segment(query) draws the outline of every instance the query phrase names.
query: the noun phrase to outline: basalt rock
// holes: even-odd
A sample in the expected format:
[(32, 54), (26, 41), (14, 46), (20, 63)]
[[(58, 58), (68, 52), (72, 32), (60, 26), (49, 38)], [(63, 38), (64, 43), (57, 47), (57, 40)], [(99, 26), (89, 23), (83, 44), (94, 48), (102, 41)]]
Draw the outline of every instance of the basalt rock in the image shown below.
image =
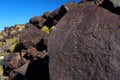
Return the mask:
[(19, 63), (19, 62), (21, 59), (20, 53), (18, 52), (14, 52), (16, 53), (11, 53), (8, 58), (8, 60), (7, 58), (8, 62), (4, 62), (4, 64), (5, 66), (11, 68), (9, 69), (14, 69), (19, 67), (20, 66), (22, 65), (20, 64)]
[(34, 46), (38, 43), (39, 43), (42, 38), (43, 32), (33, 25), (31, 24), (29, 24), (27, 28), (21, 32), (20, 37), (20, 41), (22, 45), (26, 48), (28, 48)]
[[(5, 27), (3, 31), (0, 32), (0, 56), (4, 56), (5, 57), (9, 55), (11, 53), (15, 51), (20, 51), (21, 47), (22, 48), (19, 44), (19, 35), (21, 31), (25, 28), (25, 26), (21, 24), (22, 25), (18, 24), (20, 25), (17, 24), (17, 25), (9, 27)], [(1, 59), (0, 61), (1, 63)]]
[(33, 60), (35, 60), (39, 58), (44, 58), (47, 54), (48, 56), (48, 52), (46, 50), (40, 51), (39, 52), (36, 48), (32, 47), (33, 48), (28, 48), (26, 52), (26, 59)]
[(58, 14), (54, 16), (54, 19), (58, 21), (70, 10), (79, 5), (77, 5), (77, 4), (73, 2), (69, 2), (69, 3), (62, 5), (59, 10)]
[[(50, 13), (46, 13), (47, 17), (47, 22), (46, 20), (45, 25), (48, 25), (46, 26), (50, 27), (57, 24), (57, 23), (68, 11), (72, 9), (76, 6), (79, 6), (77, 4), (73, 2), (69, 2), (69, 3), (63, 5), (59, 8)], [(45, 13), (43, 16), (44, 18)]]
[(69, 3), (62, 5), (61, 7), (50, 14), (50, 17), (52, 17), (56, 20), (59, 21), (68, 11), (72, 9), (76, 6), (79, 6), (77, 4), (73, 2), (69, 2)]
[(46, 21), (46, 19), (39, 16), (36, 16), (30, 19), (30, 23), (31, 23), (39, 28), (41, 28)]
[(32, 56), (34, 58), (37, 56), (38, 52), (36, 49), (37, 48), (31, 47), (33, 48), (28, 48), (27, 50), (27, 54), (28, 56)]
[(47, 19), (49, 16), (51, 12), (47, 11), (48, 12), (43, 13), (42, 17)]
[(119, 80), (120, 78), (120, 53), (119, 55), (120, 49), (120, 22), (120, 16), (113, 13), (103, 8), (99, 7), (97, 7), (94, 3), (90, 2), (85, 2), (87, 3), (82, 3), (77, 7), (68, 12), (57, 24), (55, 30), (51, 33), (48, 45), (48, 53), (50, 57), (49, 69), (50, 73), (50, 79), (53, 80)]
[[(120, 16), (119, 0), (84, 0), (78, 4), (74, 2), (70, 2), (61, 6), (61, 7), (57, 9), (52, 12), (47, 12), (42, 14), (44, 15), (40, 16), (36, 16), (30, 19), (30, 21), (24, 25), (22, 24), (18, 24), (14, 26), (9, 27), (5, 27), (4, 31), (0, 32), (0, 64), (4, 66), (4, 74), (2, 73), (4, 75), (9, 77), (8, 80), (12, 79), (13, 80), (26, 80), (24, 79), (31, 80), (86, 80), (119, 80), (120, 73), (119, 64), (119, 53), (120, 51), (119, 46), (120, 40), (119, 36), (120, 28), (119, 30), (120, 25), (120, 21), (119, 14)], [(49, 54), (50, 56), (50, 64), (49, 61)], [(49, 67), (48, 69), (48, 65), (49, 63)], [(50, 77), (49, 79), (49, 75), (50, 73)]]
[[(51, 32), (55, 29), (55, 26), (60, 19), (71, 9), (75, 7), (73, 6), (78, 6), (76, 3), (72, 2), (70, 2), (70, 3), (62, 5), (61, 7), (52, 12), (47, 12), (45, 13), (41, 16), (36, 16), (30, 19), (30, 21), (24, 25), (25, 24), (16, 24), (15, 26), (5, 27), (4, 32), (3, 30), (0, 34), (0, 57), (4, 57), (4, 59), (0, 59), (0, 64), (4, 66), (4, 76), (8, 76), (9, 78), (9, 80), (23, 80), (23, 76), (26, 76), (27, 80), (35, 80), (40, 79), (49, 80), (49, 70), (48, 68), (49, 58), (47, 50), (48, 40), (49, 42), (49, 36)], [(26, 62), (28, 61), (30, 62), (29, 66), (26, 66)], [(24, 50), (23, 52), (21, 51)], [(37, 74), (37, 78), (36, 76)], [(42, 76), (39, 76), (40, 75)]]
[(4, 67), (4, 76), (9, 76), (9, 80), (15, 80), (12, 78), (19, 78), (20, 80), (24, 80), (20, 78), (24, 76), (24, 72), (27, 72), (25, 71), (27, 67), (27, 65), (26, 64), (30, 61), (27, 61), (24, 57), (25, 53), (22, 49), (21, 54), (20, 52), (16, 52), (9, 54), (8, 58), (4, 59), (3, 63)]
[(20, 74), (24, 76), (25, 76), (25, 74), (27, 70), (29, 63), (28, 61), (27, 63), (26, 63), (20, 67), (19, 68), (12, 70), (15, 71), (15, 72)]

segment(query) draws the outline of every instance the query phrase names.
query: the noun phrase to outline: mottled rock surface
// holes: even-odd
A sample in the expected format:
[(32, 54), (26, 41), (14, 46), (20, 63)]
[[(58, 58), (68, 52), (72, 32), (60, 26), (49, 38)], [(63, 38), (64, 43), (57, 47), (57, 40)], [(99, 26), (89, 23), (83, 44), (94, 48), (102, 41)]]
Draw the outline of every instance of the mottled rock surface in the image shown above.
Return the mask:
[(120, 31), (120, 16), (110, 12), (109, 11), (105, 9), (100, 7), (96, 7), (93, 3), (83, 3), (78, 6), (80, 7), (75, 8), (71, 11), (70, 11), (60, 20), (56, 26), (56, 28), (51, 34), (48, 45), (48, 53), (50, 57), (49, 69), (50, 73), (50, 79), (53, 80), (120, 80)]
[[(0, 71), (1, 73), (0, 78), (8, 78), (4, 80), (119, 80), (120, 73), (119, 64), (120, 57), (119, 59), (119, 48), (120, 40), (119, 35), (120, 29), (119, 31), (120, 23), (120, 13), (119, 0), (81, 0), (78, 4), (74, 2), (70, 2), (62, 5), (58, 8), (52, 12), (47, 11), (40, 16), (36, 16), (30, 19), (28, 23), (22, 24), (16, 24), (15, 26), (7, 27), (0, 33), (0, 64), (3, 68), (0, 67)], [(49, 61), (49, 54), (50, 56), (50, 64)], [(51, 34), (52, 30), (54, 32)], [(49, 42), (49, 47), (48, 45)], [(48, 66), (49, 63), (49, 68)]]
[(38, 27), (39, 28), (41, 28), (46, 21), (46, 19), (39, 16), (36, 16), (30, 19), (30, 23), (31, 23)]
[(41, 31), (33, 25), (31, 24), (29, 24), (29, 27), (22, 31), (22, 33), (20, 35), (20, 41), (22, 45), (26, 48), (32, 47), (33, 46), (40, 42), (40, 41), (42, 37), (42, 31)]

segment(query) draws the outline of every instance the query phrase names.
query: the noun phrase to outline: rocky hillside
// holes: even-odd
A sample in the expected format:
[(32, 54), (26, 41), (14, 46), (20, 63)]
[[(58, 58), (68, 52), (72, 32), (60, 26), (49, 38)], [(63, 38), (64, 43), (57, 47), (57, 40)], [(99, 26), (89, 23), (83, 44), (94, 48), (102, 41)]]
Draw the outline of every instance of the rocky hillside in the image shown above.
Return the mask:
[(49, 80), (49, 71), (48, 66), (49, 58), (47, 49), (47, 45), (49, 40), (49, 36), (53, 30), (54, 30), (56, 25), (63, 16), (70, 10), (74, 7), (78, 5), (77, 4), (73, 2), (71, 2), (61, 6), (61, 7), (57, 9), (52, 12), (48, 12), (42, 13), (44, 14), (40, 16), (36, 16), (30, 19), (29, 22), (23, 25), (19, 24), (14, 26), (9, 27), (5, 27), (5, 29), (1, 32), (0, 37), (0, 47), (1, 51), (0, 55), (1, 61), (1, 74), (0, 74), (2, 78), (6, 78), (6, 76), (8, 80), (26, 80), (24, 79), (31, 80), (39, 80), (37, 79)]
[(28, 23), (14, 25), (16, 26), (6, 27), (0, 34), (0, 76), (1, 80), (119, 80), (120, 73), (119, 62), (119, 40), (120, 14), (120, 5), (119, 0), (84, 0), (79, 3), (70, 2), (61, 6), (61, 7), (57, 9), (52, 12), (46, 12), (40, 16), (36, 16), (30, 19)]

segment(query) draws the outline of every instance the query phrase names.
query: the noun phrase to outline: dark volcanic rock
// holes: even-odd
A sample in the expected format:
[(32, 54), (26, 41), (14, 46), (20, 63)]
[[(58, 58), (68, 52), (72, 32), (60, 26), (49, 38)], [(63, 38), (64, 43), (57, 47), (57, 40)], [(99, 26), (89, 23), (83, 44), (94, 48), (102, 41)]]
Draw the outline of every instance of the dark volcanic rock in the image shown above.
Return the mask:
[(79, 6), (74, 2), (70, 2), (68, 3), (63, 5), (59, 8), (50, 13), (46, 12), (43, 16), (43, 17), (47, 16), (46, 19), (47, 17), (47, 21), (45, 23), (46, 26), (50, 27), (54, 25), (56, 25), (57, 22), (70, 10), (77, 6)]
[(48, 53), (50, 57), (50, 62), (49, 66), (50, 74), (50, 79), (53, 80), (120, 80), (120, 53), (119, 55), (120, 49), (120, 16), (112, 13), (105, 9), (100, 7), (95, 6), (93, 3), (81, 3), (78, 7), (69, 12), (60, 20), (56, 26), (56, 28), (51, 34), (48, 45)]
[(43, 32), (37, 28), (33, 25), (31, 24), (26, 25), (28, 26), (26, 29), (21, 32), (20, 37), (20, 41), (22, 45), (26, 48), (32, 47), (33, 46), (40, 42), (40, 41), (42, 37)]
[(33, 58), (37, 56), (38, 52), (36, 49), (37, 48), (31, 47), (33, 48), (28, 48), (27, 51), (27, 55), (33, 57)]
[(39, 28), (41, 28), (46, 21), (46, 19), (39, 16), (36, 16), (30, 19), (30, 23), (31, 23), (38, 27)]
[(9, 61), (4, 63), (4, 65), (7, 67), (11, 67), (9, 68), (13, 69), (18, 67), (18, 63), (20, 59), (20, 57), (19, 53), (13, 53), (11, 54), (10, 54), (8, 59)]
[(42, 16), (42, 17), (47, 19), (49, 16), (51, 12), (47, 11), (49, 12), (45, 12)]
[[(69, 2), (69, 3), (62, 5), (59, 10), (57, 10), (50, 14), (53, 15), (54, 15), (53, 18), (58, 21), (70, 10), (79, 5), (77, 5), (77, 4), (73, 2)], [(55, 15), (55, 13), (56, 13), (56, 14)]]

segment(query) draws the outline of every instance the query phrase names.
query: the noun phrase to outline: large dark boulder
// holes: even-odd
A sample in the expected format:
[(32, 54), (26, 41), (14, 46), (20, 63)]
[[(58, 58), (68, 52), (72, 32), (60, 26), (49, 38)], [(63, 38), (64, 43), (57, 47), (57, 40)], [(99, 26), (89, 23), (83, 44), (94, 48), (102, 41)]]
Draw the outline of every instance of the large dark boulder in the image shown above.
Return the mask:
[(48, 53), (50, 57), (49, 69), (50, 73), (50, 79), (53, 80), (120, 80), (120, 16), (112, 13), (109, 11), (103, 8), (95, 6), (92, 2), (89, 3), (85, 2), (87, 3), (82, 3), (77, 7), (70, 11), (57, 23), (56, 28), (51, 34), (50, 37), (48, 45)]

